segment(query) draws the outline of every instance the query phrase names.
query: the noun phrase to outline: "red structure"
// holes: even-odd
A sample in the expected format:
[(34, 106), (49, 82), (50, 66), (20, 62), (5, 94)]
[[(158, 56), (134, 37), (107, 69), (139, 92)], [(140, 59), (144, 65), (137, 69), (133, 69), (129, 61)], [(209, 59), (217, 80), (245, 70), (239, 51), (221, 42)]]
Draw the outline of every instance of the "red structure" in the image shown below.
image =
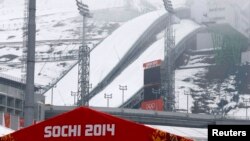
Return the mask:
[(138, 141), (136, 140), (145, 141), (193, 141), (190, 139), (186, 138), (172, 134), (142, 125), (135, 123), (106, 114), (101, 112), (98, 112), (88, 108), (81, 107), (66, 113), (58, 116), (23, 129), (20, 130), (13, 133), (0, 138), (0, 141), (63, 141)]
[(141, 108), (145, 110), (154, 110), (163, 111), (164, 109), (164, 103), (162, 99), (161, 92), (161, 76), (162, 68), (161, 70), (162, 60), (156, 60), (154, 61), (148, 62), (143, 64), (144, 70), (144, 100), (141, 104)]
[(152, 110), (163, 111), (164, 109), (164, 103), (162, 99), (157, 99), (155, 100), (154, 100), (142, 102), (141, 107), (142, 109), (147, 110)]

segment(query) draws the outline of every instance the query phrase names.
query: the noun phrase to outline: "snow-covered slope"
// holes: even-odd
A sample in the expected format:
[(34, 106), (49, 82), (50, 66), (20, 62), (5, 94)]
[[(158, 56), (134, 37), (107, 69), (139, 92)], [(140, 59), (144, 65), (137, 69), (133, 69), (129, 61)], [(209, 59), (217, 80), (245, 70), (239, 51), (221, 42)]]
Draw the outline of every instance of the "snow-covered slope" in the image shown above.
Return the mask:
[[(103, 97), (104, 93), (113, 93), (113, 98), (110, 103), (110, 106), (115, 107), (119, 106), (121, 103), (121, 96), (120, 92), (118, 88), (119, 85), (128, 85), (128, 91), (126, 91), (125, 100), (129, 98), (138, 90), (142, 87), (143, 77), (143, 69), (142, 64), (148, 61), (159, 59), (163, 59), (163, 50), (164, 42), (162, 38), (163, 37), (159, 37), (157, 42), (156, 42), (150, 47), (134, 62), (121, 73), (110, 85), (97, 95), (90, 100), (90, 105), (95, 106), (105, 106), (106, 102)], [(113, 42), (103, 42), (103, 45), (98, 46), (99, 51), (94, 55), (92, 54), (93, 59), (93, 63), (91, 63), (93, 67), (97, 67), (96, 70), (91, 71), (91, 76), (92, 80), (100, 81), (104, 74), (111, 70), (115, 63), (119, 62), (119, 58), (115, 55), (125, 54), (120, 51), (125, 52), (130, 46), (134, 38), (126, 37), (125, 41), (128, 43), (115, 46), (113, 44)], [(176, 32), (176, 41), (177, 43), (187, 35), (199, 27), (198, 25), (188, 20), (182, 20), (180, 23), (175, 25), (174, 28)], [(74, 98), (70, 96), (70, 91), (62, 91), (64, 92), (59, 95), (64, 97), (63, 99), (67, 99), (67, 102), (64, 104), (71, 105)], [(126, 33), (130, 30), (126, 28), (123, 30), (119, 30), (121, 35), (129, 35)], [(124, 38), (123, 36), (116, 36), (117, 43), (121, 43)], [(58, 87), (59, 89), (67, 86), (67, 82), (63, 82), (65, 83), (59, 85), (63, 87)], [(112, 53), (106, 53), (109, 47), (114, 54), (112, 57)], [(50, 91), (48, 95), (47, 103), (50, 103)], [(140, 35), (140, 29), (137, 34), (135, 31), (132, 33)], [(62, 105), (62, 103), (57, 103), (53, 103), (57, 105)], [(147, 15), (155, 16), (153, 15), (156, 13), (152, 13)], [(78, 69), (74, 69), (76, 74), (77, 70)], [(131, 25), (128, 23), (132, 27), (137, 25)], [(95, 61), (95, 59), (99, 60), (101, 61)], [(106, 40), (109, 41), (108, 37)], [(114, 47), (117, 49), (112, 49)], [(59, 94), (54, 94), (58, 96)], [(102, 48), (99, 46), (103, 46)], [(94, 82), (96, 81), (92, 81), (90, 82)], [(138, 23), (133, 23), (136, 24)], [(120, 27), (123, 28), (125, 27)]]
[[(151, 46), (134, 62), (128, 67), (106, 88), (101, 92), (97, 95), (91, 99), (90, 104), (94, 106), (104, 106), (106, 105), (106, 101), (104, 101), (104, 93), (112, 93), (114, 98), (110, 100), (110, 106), (112, 107), (116, 107), (121, 105), (121, 93), (119, 89), (119, 85), (127, 85), (128, 89), (125, 96), (125, 100), (131, 97), (137, 91), (141, 88), (143, 87), (143, 69), (142, 64), (153, 60), (162, 59), (164, 58), (164, 49), (163, 51), (164, 45), (164, 41), (162, 37), (160, 39)], [(176, 44), (181, 41), (184, 37), (196, 29), (200, 27), (199, 26), (191, 21), (187, 20), (183, 20), (178, 24), (174, 25), (174, 28), (176, 36)], [(132, 77), (127, 77), (130, 76)]]
[(107, 75), (120, 60), (127, 52), (132, 46), (133, 44), (144, 32), (156, 19), (165, 13), (164, 11), (156, 11), (144, 15), (134, 19), (128, 22), (122, 26), (114, 32), (106, 39), (95, 49), (92, 51), (90, 57), (91, 57), (90, 64), (90, 71), (92, 75), (90, 77), (90, 84), (91, 82), (93, 88)]
[[(159, 17), (165, 13), (165, 11), (156, 11), (144, 15), (134, 19), (128, 22), (122, 26), (114, 32), (92, 51), (90, 57), (90, 73), (91, 71), (90, 78), (90, 84), (91, 82), (93, 88), (105, 77), (126, 53), (137, 39), (141, 36), (146, 29)], [(70, 99), (74, 98), (70, 96), (70, 91), (63, 91), (63, 96), (68, 97), (64, 99)], [(49, 91), (46, 95), (48, 99), (45, 100), (48, 104), (50, 101), (50, 93)], [(73, 104), (71, 99), (70, 101), (66, 102), (68, 105)], [(76, 87), (77, 85), (77, 81), (74, 81), (75, 85)], [(65, 86), (62, 85), (61, 89), (63, 89), (66, 85), (65, 83)], [(59, 102), (60, 103), (53, 103), (56, 104), (63, 104)], [(76, 75), (77, 73), (73, 74)], [(57, 88), (60, 89), (60, 87)]]

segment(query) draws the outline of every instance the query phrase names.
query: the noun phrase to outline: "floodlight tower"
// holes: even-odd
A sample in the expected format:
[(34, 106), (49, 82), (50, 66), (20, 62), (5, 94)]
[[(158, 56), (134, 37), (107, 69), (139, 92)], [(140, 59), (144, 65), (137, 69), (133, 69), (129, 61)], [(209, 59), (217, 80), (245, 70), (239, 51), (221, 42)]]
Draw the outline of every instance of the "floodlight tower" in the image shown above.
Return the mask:
[(175, 53), (174, 55), (175, 39), (173, 28), (172, 25), (172, 20), (174, 12), (171, 0), (163, 0), (164, 4), (164, 6), (169, 15), (168, 14), (167, 22), (167, 26), (165, 32), (165, 37), (164, 56), (164, 61), (163, 68), (164, 66), (163, 73), (162, 84), (162, 88), (164, 100), (164, 107), (166, 111), (173, 111), (175, 106), (175, 82), (174, 77), (175, 79), (174, 63), (175, 59), (174, 61)]
[(86, 19), (90, 17), (89, 10), (87, 5), (82, 3), (77, 0), (76, 1), (76, 3), (78, 7), (79, 12), (82, 16), (83, 17), (82, 34), (82, 44), (79, 48), (79, 52), (78, 69), (78, 106), (88, 106), (88, 100), (89, 90), (89, 76), (90, 58), (90, 48), (86, 45), (85, 41), (86, 31), (85, 32), (86, 26)]

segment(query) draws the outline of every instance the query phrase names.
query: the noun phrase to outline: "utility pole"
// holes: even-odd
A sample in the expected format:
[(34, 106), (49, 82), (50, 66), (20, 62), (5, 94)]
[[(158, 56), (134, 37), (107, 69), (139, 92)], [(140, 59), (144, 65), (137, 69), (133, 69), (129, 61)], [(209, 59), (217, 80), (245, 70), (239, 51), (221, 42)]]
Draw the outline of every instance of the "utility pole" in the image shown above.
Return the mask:
[(248, 99), (245, 100), (244, 98), (243, 102), (245, 102), (246, 114), (246, 121), (248, 118), (248, 102), (250, 102), (250, 101), (249, 97)]
[(107, 107), (109, 107), (109, 100), (112, 99), (112, 94), (106, 94), (105, 92), (104, 97), (106, 100), (107, 98)]
[(124, 91), (128, 90), (127, 89), (127, 85), (121, 86), (123, 85), (119, 85), (119, 90), (123, 91), (122, 92), (122, 104), (124, 104)]
[(163, 71), (162, 88), (164, 95), (164, 106), (166, 111), (174, 111), (175, 107), (175, 69), (174, 71), (175, 55), (174, 51), (175, 43), (175, 38), (173, 29), (172, 24), (172, 19), (174, 12), (174, 11), (171, 0), (163, 0), (164, 4), (164, 6), (169, 15), (168, 14), (167, 25), (165, 32), (165, 37), (164, 56), (164, 62), (163, 67), (164, 67)]
[(76, 3), (78, 7), (79, 12), (82, 16), (83, 17), (82, 38), (82, 44), (79, 48), (79, 52), (78, 69), (78, 106), (89, 106), (89, 97), (88, 99), (89, 93), (89, 86), (90, 88), (89, 81), (89, 77), (90, 71), (89, 73), (90, 63), (90, 48), (86, 45), (85, 41), (86, 31), (85, 32), (86, 24), (86, 19), (90, 17), (88, 6), (77, 0), (76, 1)]
[(36, 20), (35, 22), (36, 16), (36, 0), (29, 0), (29, 4), (28, 9), (29, 7), (28, 20), (28, 33), (27, 44), (28, 48), (27, 57), (27, 72), (26, 79), (25, 96), (24, 113), (25, 127), (32, 125), (34, 121), (34, 92), (35, 94), (34, 87), (34, 79), (35, 61), (35, 50), (36, 32)]

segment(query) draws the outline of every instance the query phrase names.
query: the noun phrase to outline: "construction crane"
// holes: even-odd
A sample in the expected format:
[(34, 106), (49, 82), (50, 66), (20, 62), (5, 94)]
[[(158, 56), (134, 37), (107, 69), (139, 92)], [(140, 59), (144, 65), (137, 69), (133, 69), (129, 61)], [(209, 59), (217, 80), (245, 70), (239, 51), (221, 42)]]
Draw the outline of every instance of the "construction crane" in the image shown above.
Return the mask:
[(171, 0), (163, 0), (165, 9), (169, 14), (167, 21), (167, 26), (165, 32), (165, 37), (164, 56), (163, 72), (162, 83), (162, 89), (164, 100), (164, 107), (166, 111), (174, 111), (175, 107), (175, 80), (174, 56), (175, 38), (173, 29), (172, 24), (172, 20), (174, 12)]

